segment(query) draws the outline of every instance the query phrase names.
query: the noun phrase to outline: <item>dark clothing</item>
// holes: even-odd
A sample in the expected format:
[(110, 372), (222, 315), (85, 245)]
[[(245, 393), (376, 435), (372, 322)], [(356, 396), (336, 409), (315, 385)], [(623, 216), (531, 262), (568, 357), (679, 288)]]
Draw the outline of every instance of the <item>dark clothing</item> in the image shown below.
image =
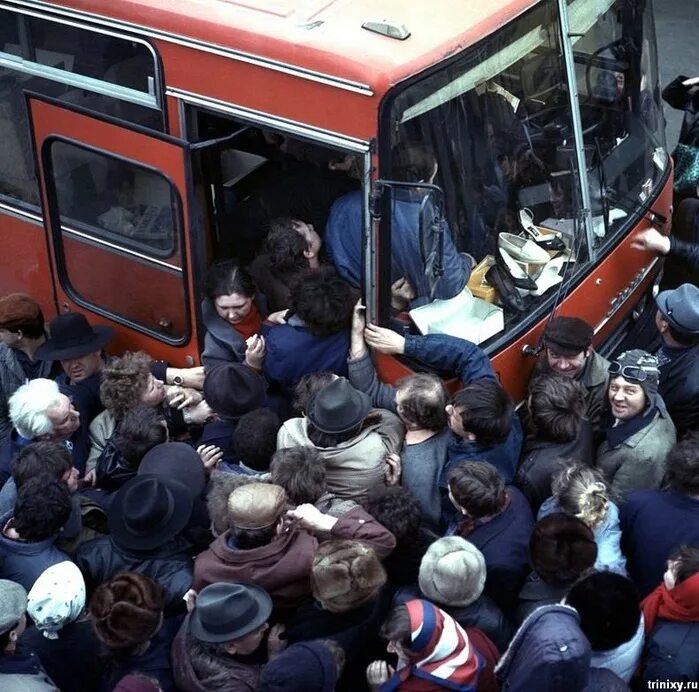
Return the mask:
[(341, 376), (347, 376), (347, 355), (350, 343), (350, 336), (348, 328), (330, 336), (314, 336), (298, 316), (291, 316), (286, 324), (276, 325), (263, 325), (262, 331), (266, 341), (266, 354), (263, 367), (263, 373), (269, 382), (280, 386), (283, 392), (289, 392), (305, 374), (320, 372), (332, 372)]
[(237, 425), (237, 421), (218, 420), (208, 423), (204, 426), (198, 445), (214, 445), (220, 448), (223, 453), (222, 461), (229, 463), (236, 463), (235, 454), (233, 447), (233, 436)]
[(677, 429), (677, 437), (681, 438), (686, 432), (699, 429), (699, 345), (686, 348), (673, 348), (663, 347), (659, 353), (660, 361), (660, 371), (659, 392), (665, 402), (666, 407)]
[(659, 584), (666, 569), (666, 561), (674, 551), (682, 545), (699, 546), (699, 500), (693, 499), (674, 489), (665, 490), (648, 490), (631, 493), (621, 510), (622, 547), (627, 559), (627, 567), (631, 578), (639, 590), (641, 597), (645, 596)]
[(90, 620), (86, 618), (67, 624), (60, 630), (58, 639), (48, 639), (35, 627), (29, 627), (22, 636), (22, 641), (37, 654), (45, 670), (62, 692), (94, 692), (97, 688), (100, 675), (100, 670), (98, 661), (99, 643)]
[(78, 549), (75, 560), (85, 578), (88, 597), (98, 585), (108, 580), (119, 572), (132, 571), (145, 575), (162, 585), (166, 593), (166, 613), (174, 614), (181, 612), (185, 609), (183, 597), (192, 585), (192, 577), (193, 561), (190, 553), (191, 547), (188, 542), (177, 538), (146, 554), (126, 550), (117, 546), (109, 535), (83, 543)]
[(24, 438), (21, 438), (13, 428), (7, 437), (0, 445), (0, 482), (4, 485), (11, 476), (12, 466), (12, 462), (23, 446), (30, 442)]
[[(0, 533), (0, 578), (8, 579), (21, 584), (28, 592), (38, 577), (49, 567), (70, 559), (65, 553), (54, 546), (57, 536), (36, 542), (29, 542), (7, 538), (4, 533)], [(0, 517), (0, 532), (12, 517), (13, 511)]]
[(189, 626), (190, 616), (188, 615), (182, 624), (172, 644), (171, 657), (174, 679), (178, 689), (184, 692), (257, 692), (259, 677), (263, 666), (259, 663), (252, 663), (246, 660), (252, 656), (241, 657), (200, 652), (189, 635)]
[[(44, 672), (39, 658), (36, 654), (25, 642), (24, 637), (18, 643), (14, 654), (4, 654), (0, 655), (0, 676), (9, 675), (38, 675)], [(2, 688), (2, 683), (0, 679), (0, 688)]]
[(376, 599), (355, 609), (342, 613), (332, 613), (321, 608), (317, 603), (307, 604), (296, 610), (286, 624), (286, 636), (290, 645), (294, 643), (319, 639), (332, 639), (342, 646), (346, 657), (344, 669), (336, 688), (337, 692), (360, 692), (368, 689), (365, 674), (369, 662), (385, 658), (386, 642), (378, 636), (379, 627), (389, 612), (391, 601), (388, 593), (385, 589)]
[(646, 638), (642, 668), (642, 680), (646, 682), (653, 680), (687, 681), (699, 681), (699, 622), (674, 622), (660, 618)]
[(383, 562), (388, 576), (388, 583), (396, 587), (408, 586), (417, 584), (420, 564), (422, 559), (430, 544), (438, 539), (437, 535), (426, 529), (421, 529), (414, 540), (405, 540), (399, 544)]
[(561, 460), (570, 460), (587, 465), (591, 465), (594, 458), (594, 445), (592, 429), (588, 421), (583, 421), (576, 438), (569, 442), (552, 442), (531, 437), (525, 438), (522, 453), (522, 459), (515, 480), (515, 485), (524, 493), (535, 515), (543, 502), (551, 496), (551, 481), (561, 466)]
[[(485, 593), (492, 598), (508, 617), (514, 613), (519, 592), (530, 570), (528, 559), (529, 540), (535, 524), (534, 518), (526, 499), (520, 491), (510, 485), (507, 490), (511, 499), (509, 504), (500, 514), (477, 526), (464, 537), (483, 553), (487, 570)], [(450, 532), (458, 534), (458, 529)]]
[(495, 602), (486, 595), (482, 595), (475, 602), (467, 606), (445, 606), (439, 603), (439, 607), (452, 617), (464, 628), (476, 628), (482, 631), (495, 645), (501, 653), (505, 651), (513, 634), (512, 628), (509, 622)]
[(515, 623), (517, 627), (537, 608), (544, 605), (558, 604), (570, 589), (570, 584), (563, 585), (559, 584), (555, 585), (544, 582), (535, 572), (530, 573), (520, 591), (517, 608), (515, 616)]
[(682, 83), (688, 77), (681, 75), (670, 82), (662, 91), (662, 99), (675, 110), (685, 111), (679, 137), (679, 142), (690, 145), (699, 145), (699, 89), (695, 85), (687, 86)]
[(143, 654), (118, 659), (110, 655), (109, 650), (103, 649), (100, 659), (103, 669), (99, 688), (99, 692), (111, 692), (117, 683), (126, 675), (139, 673), (155, 679), (163, 692), (176, 692), (170, 661), (170, 651), (172, 642), (182, 622), (182, 617), (164, 618), (160, 630), (151, 638), (149, 648)]

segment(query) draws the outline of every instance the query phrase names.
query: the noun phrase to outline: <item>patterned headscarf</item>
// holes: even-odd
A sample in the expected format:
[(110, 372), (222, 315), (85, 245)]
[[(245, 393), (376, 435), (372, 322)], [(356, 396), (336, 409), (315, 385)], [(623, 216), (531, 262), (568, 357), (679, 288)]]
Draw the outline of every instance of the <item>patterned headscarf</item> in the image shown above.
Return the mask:
[(47, 568), (35, 582), (29, 593), (27, 611), (37, 627), (47, 639), (57, 639), (59, 631), (67, 624), (76, 620), (85, 607), (86, 592), (84, 579), (81, 572), (73, 562), (65, 561)]
[[(381, 687), (381, 692), (408, 689), (415, 692), (434, 690), (435, 686), (460, 691), (468, 691), (476, 689), (480, 670), (484, 667), (484, 663), (470, 643), (467, 634), (452, 617), (426, 600), (417, 599), (406, 602), (411, 626), (411, 646), (408, 660), (399, 659), (397, 673)], [(409, 685), (403, 685), (409, 680)]]

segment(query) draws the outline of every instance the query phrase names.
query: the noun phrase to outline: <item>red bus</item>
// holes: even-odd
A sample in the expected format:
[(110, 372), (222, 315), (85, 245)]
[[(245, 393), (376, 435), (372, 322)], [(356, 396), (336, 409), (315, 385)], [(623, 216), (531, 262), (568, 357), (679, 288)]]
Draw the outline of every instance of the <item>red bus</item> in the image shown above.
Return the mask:
[[(0, 292), (28, 291), (42, 303), (48, 315), (75, 309), (118, 330), (113, 349), (142, 349), (178, 365), (197, 364), (203, 336), (199, 309), (204, 272), (214, 258), (232, 255), (249, 262), (261, 242), (260, 227), (272, 214), (298, 216), (323, 227), (336, 198), (352, 193), (360, 210), (358, 280), (372, 320), (392, 325), (391, 290), (401, 238), (407, 232), (392, 210), (403, 189), (390, 183), (400, 147), (418, 144), (436, 156), (435, 190), (415, 193), (433, 201), (418, 220), (422, 267), (431, 289), (411, 318), (424, 331), (453, 330), (481, 342), (511, 394), (520, 399), (534, 358), (528, 357), (552, 311), (579, 315), (595, 326), (597, 344), (622, 337), (644, 305), (658, 268), (654, 257), (630, 249), (630, 235), (652, 223), (667, 227), (671, 203), (671, 164), (665, 150), (652, 5), (649, 0), (504, 0), (420, 2), (311, 0), (0, 0)], [(433, 285), (450, 279), (447, 252), (468, 253), (482, 270), (516, 244), (508, 272), (525, 272), (536, 285), (507, 298), (476, 274), (456, 300), (458, 310), (445, 322)], [(522, 237), (523, 227), (557, 240), (559, 250), (529, 265)], [(381, 376), (392, 380), (408, 367), (395, 359), (380, 359)], [(454, 323), (454, 315), (469, 315), (469, 327)]]

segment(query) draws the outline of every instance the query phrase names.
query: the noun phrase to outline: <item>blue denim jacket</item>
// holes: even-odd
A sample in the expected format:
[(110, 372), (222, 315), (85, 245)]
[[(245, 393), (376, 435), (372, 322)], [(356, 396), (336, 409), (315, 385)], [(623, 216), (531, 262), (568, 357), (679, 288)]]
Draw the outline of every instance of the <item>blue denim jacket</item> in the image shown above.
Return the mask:
[[(424, 303), (430, 292), (420, 245), (419, 228), (419, 219), (422, 197), (411, 191), (394, 192), (392, 203), (391, 262), (391, 283), (403, 277), (416, 289), (416, 304)], [(361, 286), (362, 248), (362, 191), (355, 191), (347, 194), (335, 201), (331, 209), (324, 235), (324, 247), (341, 277), (356, 287)], [(437, 285), (434, 298), (447, 299), (456, 296), (466, 286), (470, 273), (469, 261), (457, 252), (452, 240), (451, 233), (448, 228), (444, 238), (443, 260), (444, 272)]]

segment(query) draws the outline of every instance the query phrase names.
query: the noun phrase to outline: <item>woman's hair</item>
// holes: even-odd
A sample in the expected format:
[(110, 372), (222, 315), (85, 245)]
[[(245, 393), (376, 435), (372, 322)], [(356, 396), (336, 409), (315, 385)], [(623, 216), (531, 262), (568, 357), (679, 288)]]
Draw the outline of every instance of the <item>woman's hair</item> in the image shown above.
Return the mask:
[(147, 642), (160, 628), (165, 603), (163, 587), (148, 577), (134, 572), (123, 572), (97, 587), (90, 601), (89, 610), (97, 636), (109, 649), (120, 651), (126, 656), (135, 648)]
[(506, 497), (505, 485), (502, 476), (492, 464), (482, 461), (470, 461), (456, 464), (448, 473), (448, 486), (455, 501), (462, 509), (466, 510), (471, 517), (478, 518), (495, 515), (501, 511)]
[(42, 378), (35, 378), (22, 385), (13, 393), (8, 402), (9, 416), (14, 427), (21, 436), (27, 439), (36, 439), (53, 432), (54, 426), (47, 413), (49, 409), (61, 404), (62, 395), (57, 384), (54, 380)]
[(100, 388), (100, 398), (103, 405), (117, 420), (121, 420), (129, 410), (134, 408), (141, 403), (141, 398), (147, 388), (151, 374), (150, 368), (151, 358), (145, 352), (127, 352), (121, 357), (115, 358), (106, 364), (102, 372), (102, 378)]
[(332, 267), (322, 267), (318, 269), (303, 273), (291, 288), (290, 302), (292, 311), (302, 320), (313, 335), (319, 337), (329, 336), (350, 329), (354, 304), (356, 297), (350, 285), (337, 275)]
[(423, 373), (418, 373), (400, 380), (397, 384), (397, 392), (402, 394), (401, 401), (397, 408), (400, 416), (407, 424), (417, 426), (421, 429), (440, 431), (447, 426), (447, 416), (445, 408), (448, 400), (448, 396), (441, 380), (434, 375)]
[(585, 399), (586, 391), (580, 383), (568, 377), (554, 374), (544, 374), (533, 379), (529, 386), (529, 412), (538, 438), (554, 442), (567, 442), (575, 440), (582, 424), (586, 409)]
[(693, 576), (699, 572), (699, 547), (682, 545), (670, 558), (670, 560), (678, 561), (675, 570), (676, 585)]
[(379, 631), (380, 636), (388, 641), (396, 642), (404, 649), (410, 649), (412, 645), (410, 617), (405, 603), (394, 607), (390, 612)]
[(606, 516), (610, 499), (610, 492), (600, 472), (592, 468), (578, 463), (562, 470), (552, 481), (552, 494), (560, 506), (561, 510), (580, 519), (594, 531), (604, 520)]
[(209, 268), (206, 279), (205, 288), (206, 297), (213, 301), (220, 296), (236, 293), (247, 298), (253, 298), (257, 290), (255, 283), (249, 273), (234, 260), (228, 259), (216, 262)]
[(404, 547), (413, 544), (417, 541), (422, 521), (422, 513), (420, 504), (412, 491), (407, 488), (399, 486), (378, 486), (370, 489), (362, 504), (365, 510), (393, 534), (398, 545)]

